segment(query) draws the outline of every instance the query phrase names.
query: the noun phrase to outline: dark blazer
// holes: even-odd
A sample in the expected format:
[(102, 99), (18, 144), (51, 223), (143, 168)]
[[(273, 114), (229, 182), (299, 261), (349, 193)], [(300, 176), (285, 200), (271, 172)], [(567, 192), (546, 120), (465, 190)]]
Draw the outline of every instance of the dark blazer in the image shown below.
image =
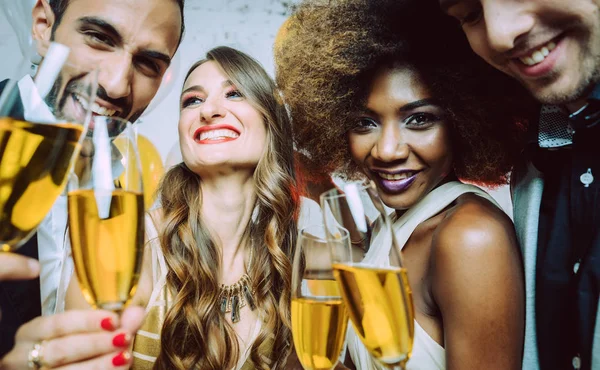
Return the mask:
[[(0, 307), (1, 311), (0, 324), (0, 359), (14, 346), (14, 339), (16, 332), (20, 326), (34, 318), (41, 315), (41, 308), (40, 287), (39, 278), (26, 281), (14, 281), (0, 282)], [(15, 252), (33, 258), (38, 259), (38, 252), (37, 235), (35, 234)], [(16, 89), (10, 99), (15, 99), (17, 104), (13, 104), (13, 108), (10, 113), (12, 117), (24, 118), (24, 108)], [(0, 94), (4, 89), (8, 80), (0, 81)]]

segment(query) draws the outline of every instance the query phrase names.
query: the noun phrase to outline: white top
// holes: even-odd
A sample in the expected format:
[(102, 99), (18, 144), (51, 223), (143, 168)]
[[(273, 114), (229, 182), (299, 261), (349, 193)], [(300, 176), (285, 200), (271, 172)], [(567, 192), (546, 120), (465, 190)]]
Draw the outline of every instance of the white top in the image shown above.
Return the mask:
[[(395, 213), (391, 215), (392, 226), (396, 240), (403, 248), (417, 226), (437, 214), (461, 195), (467, 193), (471, 193), (481, 196), (500, 208), (494, 199), (484, 191), (476, 186), (455, 182), (451, 182), (442, 185), (430, 192), (418, 203), (405, 212), (400, 218)], [(444, 370), (446, 366), (445, 351), (443, 347), (432, 339), (415, 319), (415, 334), (412, 355), (407, 364), (406, 370)], [(348, 351), (357, 369), (365, 370), (384, 369), (370, 355), (351, 326), (348, 327), (347, 339)], [(385, 239), (385, 234), (378, 234), (376, 221), (373, 231), (373, 236), (370, 249), (365, 256), (364, 262), (381, 266), (389, 265), (389, 257), (391, 241)]]

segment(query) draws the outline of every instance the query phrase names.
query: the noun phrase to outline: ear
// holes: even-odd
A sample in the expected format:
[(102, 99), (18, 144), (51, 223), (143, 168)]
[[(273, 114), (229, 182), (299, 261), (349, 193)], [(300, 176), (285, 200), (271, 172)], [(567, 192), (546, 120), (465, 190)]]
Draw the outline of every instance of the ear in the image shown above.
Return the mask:
[(32, 13), (32, 36), (34, 40), (41, 41), (50, 41), (52, 34), (52, 28), (54, 24), (55, 20), (55, 16), (47, 0), (37, 0), (33, 8)]

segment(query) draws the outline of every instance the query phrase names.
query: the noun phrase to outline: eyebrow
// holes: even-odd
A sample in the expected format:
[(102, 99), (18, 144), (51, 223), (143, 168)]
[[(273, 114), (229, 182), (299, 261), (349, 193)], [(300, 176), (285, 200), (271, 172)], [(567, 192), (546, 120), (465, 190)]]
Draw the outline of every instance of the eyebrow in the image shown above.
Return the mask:
[[(80, 27), (86, 25), (93, 25), (101, 29), (102, 31), (111, 36), (116, 44), (123, 44), (123, 39), (121, 35), (113, 25), (100, 18), (91, 16), (85, 16), (87, 17), (82, 17), (78, 20)], [(170, 65), (171, 61), (171, 57), (164, 53), (158, 51), (152, 50), (143, 50), (138, 53), (138, 57), (139, 56), (162, 61), (168, 65)]]
[[(181, 95), (183, 95), (191, 91), (201, 92), (205, 92), (205, 90), (203, 86), (199, 85), (193, 85), (182, 91)], [(234, 83), (230, 80), (226, 80), (221, 83), (222, 87), (225, 87), (234, 86)]]
[(430, 98), (425, 98), (427, 99), (423, 99), (408, 103), (401, 107), (400, 107), (399, 111), (402, 112), (410, 111), (424, 106), (438, 106), (436, 99)]
[(459, 3), (460, 0), (440, 0), (440, 6), (441, 10), (445, 13), (448, 13), (448, 10), (452, 7)]
[(182, 96), (187, 93), (192, 91), (199, 92), (205, 92), (205, 89), (200, 85), (193, 85), (193, 86), (186, 88), (188, 89), (183, 90), (181, 94)]
[(79, 22), (80, 26), (89, 25), (93, 25), (97, 27), (102, 29), (105, 33), (109, 34), (113, 37), (115, 42), (120, 44), (123, 40), (121, 35), (112, 24), (109, 23), (98, 17), (87, 16), (79, 18), (78, 22)]

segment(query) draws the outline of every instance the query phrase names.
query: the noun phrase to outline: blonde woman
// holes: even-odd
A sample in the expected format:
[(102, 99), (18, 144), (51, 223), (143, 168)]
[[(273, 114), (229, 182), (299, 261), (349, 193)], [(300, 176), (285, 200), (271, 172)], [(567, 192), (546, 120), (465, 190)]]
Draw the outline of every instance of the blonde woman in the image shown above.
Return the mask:
[[(294, 183), (293, 154), (290, 123), (272, 80), (255, 60), (243, 53), (227, 47), (218, 47), (208, 52), (206, 58), (193, 65), (186, 76), (180, 101), (179, 134), (183, 163), (175, 166), (165, 175), (159, 190), (161, 208), (151, 212), (146, 221), (147, 241), (142, 274), (134, 303), (147, 307), (147, 321), (135, 337), (133, 369), (283, 369), (292, 346), (289, 322), (291, 259), (296, 231), (298, 198)], [(83, 300), (74, 282), (67, 304)]]

